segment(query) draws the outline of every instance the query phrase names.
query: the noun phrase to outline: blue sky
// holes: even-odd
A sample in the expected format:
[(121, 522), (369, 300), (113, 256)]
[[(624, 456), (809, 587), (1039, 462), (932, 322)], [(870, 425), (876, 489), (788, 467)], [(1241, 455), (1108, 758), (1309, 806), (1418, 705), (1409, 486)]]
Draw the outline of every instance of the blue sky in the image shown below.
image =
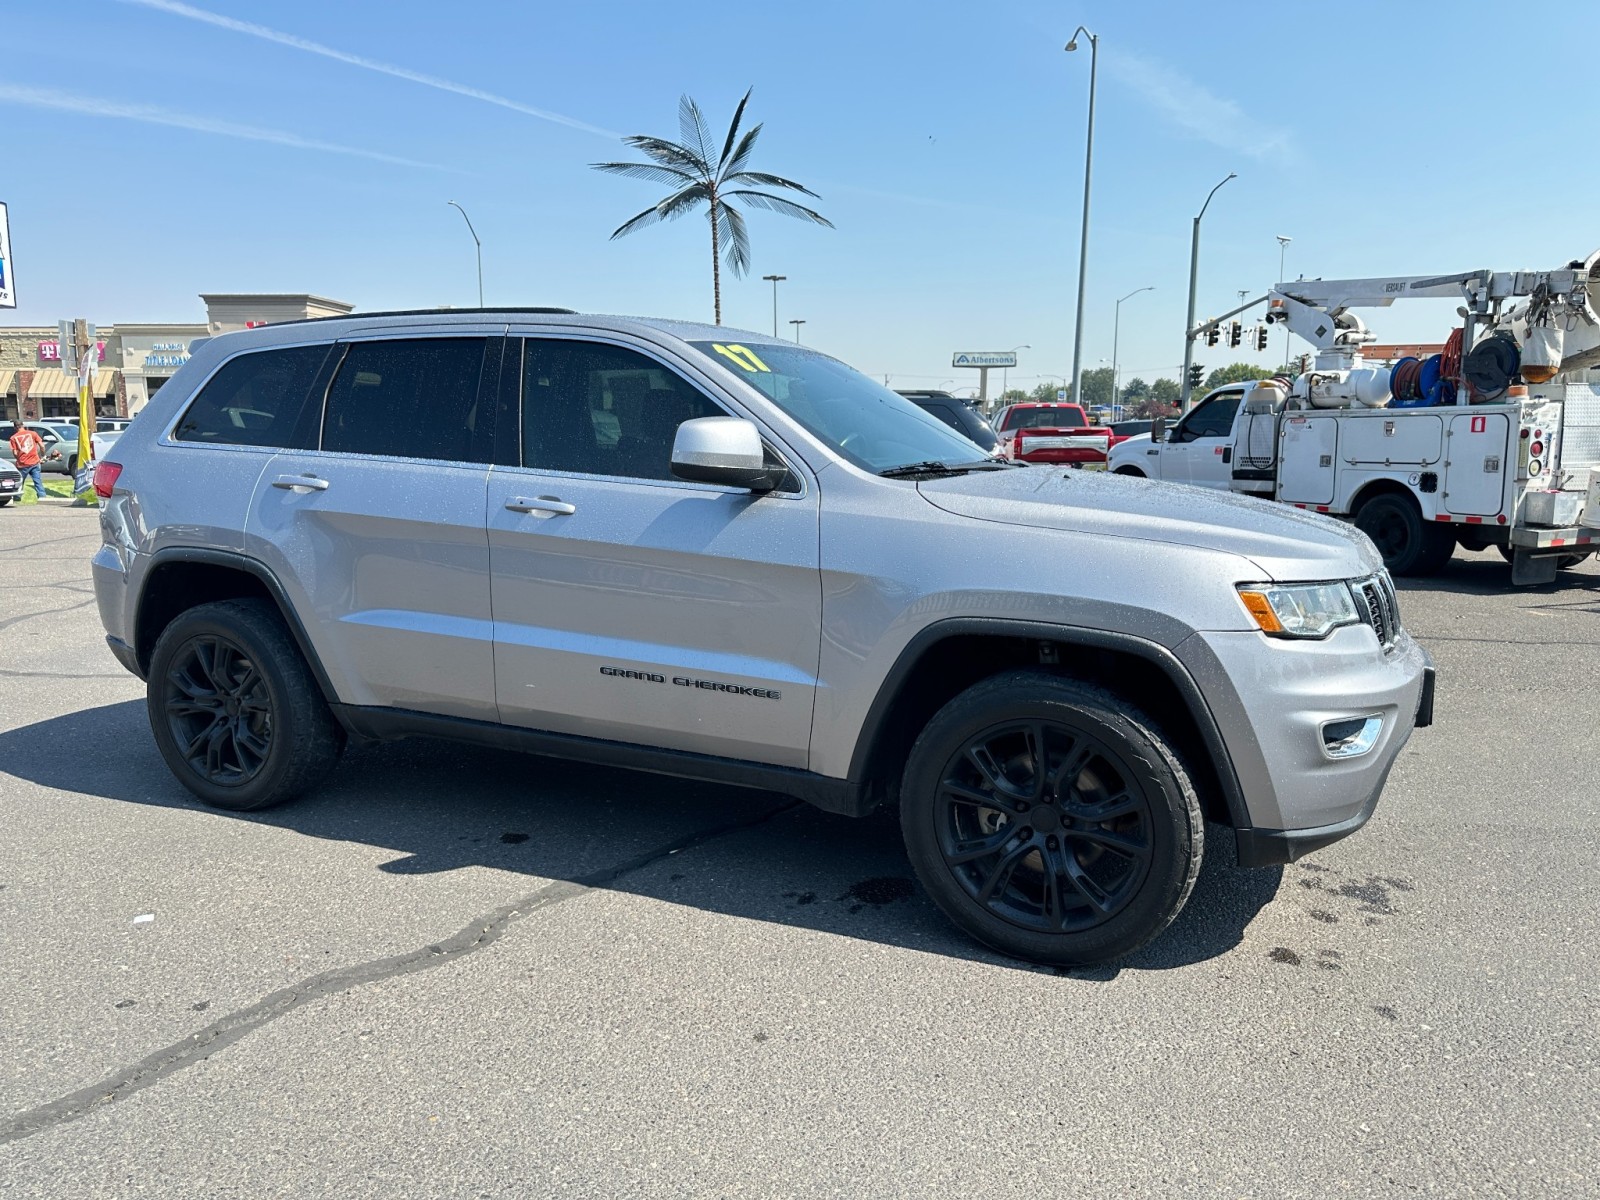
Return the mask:
[[(977, 381), (949, 367), (951, 352), (1027, 345), (1011, 383), (1071, 372), (1089, 55), (1061, 50), (1080, 20), (1101, 37), (1084, 366), (1111, 359), (1116, 298), (1153, 284), (1121, 306), (1122, 378), (1178, 374), (1192, 218), (1214, 183), (1234, 171), (1203, 223), (1199, 314), (1218, 313), (1277, 279), (1279, 233), (1291, 236), (1286, 273), (1330, 277), (1555, 266), (1600, 244), (1600, 165), (1586, 152), (1598, 115), (1587, 67), (1562, 82), (1562, 49), (1600, 44), (1600, 6), (1561, 6), (1527, 22), (1483, 3), (1351, 3), (1273, 8), (1166, 3), (906, 2), (899, 0), (728, 5), (191, 0), (9, 0), (0, 11), (1, 200), (9, 203), (19, 308), (0, 322), (200, 320), (200, 291), (312, 291), (372, 309), (476, 302), (472, 239), (448, 199), (464, 204), (483, 240), (486, 301), (710, 319), (709, 233), (698, 215), (609, 242), (610, 231), (660, 196), (657, 185), (603, 176), (586, 164), (630, 156), (617, 134), (676, 135), (678, 95), (695, 95), (719, 135), (744, 89), (755, 87), (748, 117), (766, 124), (754, 165), (811, 185), (834, 231), (758, 211), (749, 216), (755, 263), (747, 279), (723, 278), (725, 323), (771, 331), (773, 294), (760, 275), (782, 273), (779, 319), (804, 318), (803, 339), (903, 388)], [(1364, 315), (1384, 340), (1443, 340), (1451, 306), (1420, 305)], [(1208, 367), (1248, 355), (1199, 348)], [(1259, 362), (1281, 360), (1281, 331)]]

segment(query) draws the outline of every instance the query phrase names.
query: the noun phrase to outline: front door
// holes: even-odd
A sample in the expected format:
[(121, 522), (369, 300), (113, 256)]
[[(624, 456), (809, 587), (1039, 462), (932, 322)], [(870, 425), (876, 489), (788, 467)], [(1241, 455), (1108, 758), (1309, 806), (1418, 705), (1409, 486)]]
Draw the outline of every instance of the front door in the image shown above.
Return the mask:
[(520, 413), (521, 432), (490, 474), (488, 504), (497, 691), (502, 721), (530, 728), (797, 767), (806, 767), (820, 644), (819, 509), (815, 483), (796, 472), (792, 485), (764, 495), (677, 480), (670, 473), (670, 450), (678, 423), (696, 416), (733, 415), (657, 353), (615, 341), (532, 337), (511, 343), (505, 379), (513, 394), (500, 411)]
[(1177, 423), (1163, 448), (1163, 479), (1219, 489), (1229, 489), (1232, 479), (1232, 429), (1235, 415), (1242, 398), (1242, 391), (1234, 390), (1212, 394)]
[(325, 395), (317, 450), (283, 450), (261, 473), (246, 529), (246, 547), (270, 566), (285, 586), (340, 699), (349, 704), (389, 707), (489, 721), (496, 720), (485, 499), (492, 447), (490, 415), (503, 340), (484, 332), (453, 332), (447, 336), (374, 337), (337, 344), (315, 400)]

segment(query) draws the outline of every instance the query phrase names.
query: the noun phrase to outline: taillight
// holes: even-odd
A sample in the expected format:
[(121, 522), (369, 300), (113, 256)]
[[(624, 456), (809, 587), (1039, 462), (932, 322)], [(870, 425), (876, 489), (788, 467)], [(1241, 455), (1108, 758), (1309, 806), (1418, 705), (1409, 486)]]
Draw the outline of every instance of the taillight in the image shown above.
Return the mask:
[(1529, 448), (1530, 454), (1536, 457), (1543, 454), (1543, 447), (1542, 442), (1536, 440), (1532, 442)]
[(110, 461), (101, 461), (95, 464), (93, 474), (93, 488), (97, 497), (108, 500), (123, 469), (121, 464)]

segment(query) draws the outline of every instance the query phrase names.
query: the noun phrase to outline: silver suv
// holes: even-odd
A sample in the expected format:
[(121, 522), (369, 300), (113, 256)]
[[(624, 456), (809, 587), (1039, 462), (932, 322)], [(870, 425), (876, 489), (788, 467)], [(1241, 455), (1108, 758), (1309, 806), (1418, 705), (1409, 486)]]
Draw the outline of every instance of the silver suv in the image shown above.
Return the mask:
[(846, 815), (896, 801), (912, 865), (941, 910), (973, 936), (1011, 955), (1063, 965), (1118, 958), (1157, 935), (1184, 906), (1200, 867), (1206, 818), (1231, 828), (1243, 865), (1281, 864), (1353, 832), (1370, 817), (1394, 757), (1433, 708), (1430, 659), (1400, 626), (1393, 589), (1366, 537), (1331, 520), (1212, 492), (982, 459), (972, 443), (883, 386), (818, 351), (729, 328), (541, 310), (398, 313), (284, 324), (221, 336), (202, 344), (96, 469), (104, 542), (92, 561), (99, 609), (113, 652), (147, 684), (151, 730), (173, 773), (206, 804), (242, 811), (280, 803), (312, 789), (334, 766), (347, 740), (429, 735), (785, 792)]

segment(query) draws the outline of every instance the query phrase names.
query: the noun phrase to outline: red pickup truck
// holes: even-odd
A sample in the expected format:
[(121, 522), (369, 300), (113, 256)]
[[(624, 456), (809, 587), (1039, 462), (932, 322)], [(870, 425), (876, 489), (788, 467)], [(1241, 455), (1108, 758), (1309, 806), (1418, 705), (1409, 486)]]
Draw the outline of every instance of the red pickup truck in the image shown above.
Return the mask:
[(999, 442), (998, 450), (1002, 457), (1015, 461), (1073, 466), (1104, 465), (1107, 460), (1112, 431), (1107, 427), (1091, 425), (1084, 410), (1077, 404), (1033, 402), (1014, 404), (1002, 410), (994, 426)]

